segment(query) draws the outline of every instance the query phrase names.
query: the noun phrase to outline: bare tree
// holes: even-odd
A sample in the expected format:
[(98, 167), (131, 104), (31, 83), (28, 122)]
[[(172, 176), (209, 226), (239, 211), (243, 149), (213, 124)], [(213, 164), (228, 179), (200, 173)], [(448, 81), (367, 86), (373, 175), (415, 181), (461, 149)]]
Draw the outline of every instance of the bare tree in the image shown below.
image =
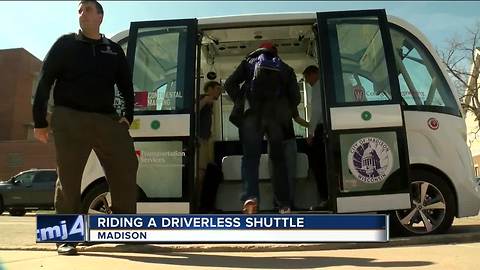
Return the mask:
[(480, 106), (479, 91), (480, 85), (478, 79), (479, 79), (480, 61), (480, 21), (477, 21), (473, 27), (466, 29), (464, 37), (459, 37), (458, 34), (447, 41), (448, 45), (444, 51), (438, 52), (447, 68), (449, 74), (452, 78), (456, 89), (460, 95), (460, 100), (464, 114), (469, 113), (473, 114), (478, 125), (475, 134), (480, 130)]

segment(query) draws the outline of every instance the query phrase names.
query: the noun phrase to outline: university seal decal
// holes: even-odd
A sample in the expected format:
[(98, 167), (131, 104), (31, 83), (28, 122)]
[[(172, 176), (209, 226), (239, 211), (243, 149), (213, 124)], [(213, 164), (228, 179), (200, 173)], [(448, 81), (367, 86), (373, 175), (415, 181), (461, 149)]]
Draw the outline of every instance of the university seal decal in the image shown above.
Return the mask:
[(385, 142), (378, 138), (372, 137), (366, 137), (355, 142), (351, 147), (348, 154), (348, 166), (353, 175), (359, 180), (366, 183), (377, 183), (383, 181), (390, 173), (393, 166), (393, 159), (390, 147)]

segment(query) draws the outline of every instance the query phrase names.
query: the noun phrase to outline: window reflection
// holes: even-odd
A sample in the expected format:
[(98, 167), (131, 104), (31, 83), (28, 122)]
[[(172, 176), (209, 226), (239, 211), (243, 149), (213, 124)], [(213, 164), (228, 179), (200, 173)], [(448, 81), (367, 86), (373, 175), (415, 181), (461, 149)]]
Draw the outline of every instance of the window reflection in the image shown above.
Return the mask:
[(328, 26), (330, 38), (331, 54), (333, 61), (334, 73), (340, 75), (335, 77), (335, 95), (337, 103), (354, 102), (362, 102), (384, 100), (389, 100), (391, 97), (391, 92), (382, 38), (377, 18), (344, 18), (329, 20)]
[(433, 60), (429, 57), (428, 52), (413, 39), (409, 37), (406, 33), (393, 29), (391, 31), (392, 41), (395, 53), (397, 68), (399, 72), (399, 79), (401, 95), (403, 99), (408, 105), (425, 106), (448, 107), (458, 111), (456, 102), (447, 84), (441, 78), (443, 76)]
[(179, 110), (183, 109), (183, 86), (178, 87), (177, 82), (179, 77), (184, 75), (180, 74), (183, 69), (178, 67), (179, 55), (185, 55), (186, 46), (181, 46), (181, 41), (186, 34), (187, 27), (181, 27), (168, 27), (148, 28), (140, 29), (138, 34), (135, 55), (135, 59), (133, 71), (133, 81), (135, 93), (135, 111), (142, 111)]

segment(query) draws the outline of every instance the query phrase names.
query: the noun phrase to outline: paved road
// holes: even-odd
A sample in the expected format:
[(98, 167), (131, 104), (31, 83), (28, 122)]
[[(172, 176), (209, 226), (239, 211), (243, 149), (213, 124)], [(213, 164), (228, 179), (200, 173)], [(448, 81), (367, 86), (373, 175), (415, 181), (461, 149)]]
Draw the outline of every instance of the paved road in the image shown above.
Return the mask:
[(0, 251), (0, 259), (3, 263), (3, 268), (7, 270), (43, 269), (47, 270), (106, 269), (224, 269), (340, 269), (409, 269), (428, 270), (432, 269), (451, 270), (467, 270), (478, 269), (478, 255), (480, 251), (480, 243), (472, 243), (468, 244), (444, 245), (431, 245), (427, 246), (366, 249), (274, 252), (175, 252), (124, 253), (84, 252), (79, 256), (72, 257), (58, 256), (55, 251)]
[[(194, 245), (119, 245), (112, 244), (108, 245), (101, 245), (85, 248), (89, 250), (113, 252), (118, 251), (128, 252), (133, 251), (150, 251), (153, 249), (164, 252), (177, 251), (235, 251), (247, 249), (252, 250), (288, 251), (295, 250), (325, 250), (329, 249), (371, 247), (416, 245), (423, 244), (443, 244), (473, 242), (480, 242), (480, 216), (476, 216), (460, 219), (456, 219), (453, 226), (448, 233), (443, 235), (415, 237), (392, 238), (390, 242), (385, 244), (335, 244), (276, 244), (254, 245), (250, 244), (234, 245), (223, 244), (209, 245), (204, 245), (200, 244)], [(0, 215), (0, 250), (55, 250), (55, 244), (35, 244), (35, 215), (30, 213), (23, 217), (12, 217), (6, 214)]]

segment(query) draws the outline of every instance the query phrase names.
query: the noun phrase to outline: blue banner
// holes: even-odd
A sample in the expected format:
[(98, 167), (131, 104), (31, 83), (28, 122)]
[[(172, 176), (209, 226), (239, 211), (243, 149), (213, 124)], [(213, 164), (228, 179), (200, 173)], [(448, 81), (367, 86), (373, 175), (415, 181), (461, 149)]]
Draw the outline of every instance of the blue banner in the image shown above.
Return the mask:
[(192, 215), (93, 215), (89, 216), (77, 215), (37, 215), (37, 243), (82, 242), (100, 242), (104, 243), (125, 242), (188, 243), (207, 242), (211, 243), (220, 242), (238, 243), (243, 242), (339, 242), (383, 242), (388, 241), (388, 220), (386, 215), (332, 215), (298, 215), (294, 214), (278, 215)]
[(84, 242), (86, 239), (86, 226), (85, 222), (86, 220), (83, 215), (36, 215), (37, 222), (36, 231), (36, 243), (48, 243), (71, 242)]
[(231, 229), (238, 230), (272, 229), (291, 230), (302, 230), (307, 229), (326, 230), (330, 229), (339, 230), (359, 230), (380, 229), (385, 230), (387, 225), (387, 219), (385, 215), (299, 215), (290, 214), (286, 215), (95, 215), (89, 216), (89, 229), (96, 229), (100, 230), (109, 229), (119, 229), (176, 230), (227, 230)]

